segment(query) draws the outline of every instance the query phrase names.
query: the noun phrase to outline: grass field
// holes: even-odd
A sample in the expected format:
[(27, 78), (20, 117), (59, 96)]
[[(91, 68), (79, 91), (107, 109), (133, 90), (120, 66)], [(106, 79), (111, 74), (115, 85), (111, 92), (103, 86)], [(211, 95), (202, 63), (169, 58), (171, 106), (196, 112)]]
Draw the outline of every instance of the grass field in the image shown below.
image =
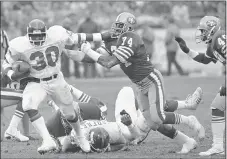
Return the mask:
[[(197, 154), (201, 151), (204, 151), (210, 148), (212, 141), (210, 121), (211, 119), (209, 106), (219, 89), (220, 85), (224, 82), (224, 77), (199, 77), (195, 78), (181, 77), (164, 77), (165, 81), (166, 95), (168, 99), (185, 99), (189, 93), (192, 93), (199, 86), (204, 90), (204, 98), (198, 109), (195, 111), (184, 110), (179, 112), (186, 115), (192, 114), (196, 116), (206, 130), (206, 139), (200, 143), (197, 139), (198, 143), (198, 147), (190, 153), (186, 155), (179, 155), (174, 152), (181, 150), (181, 146), (174, 141), (161, 135), (156, 132), (151, 132), (145, 142), (138, 146), (129, 146), (125, 151), (112, 152), (97, 154), (99, 153), (87, 154), (78, 153), (72, 154), (50, 154), (40, 155), (37, 153), (37, 149), (41, 144), (41, 140), (36, 140), (25, 143), (21, 143), (5, 140), (1, 144), (1, 158), (202, 158)], [(82, 90), (88, 94), (99, 98), (108, 104), (108, 120), (113, 121), (114, 119), (114, 103), (118, 92), (122, 86), (130, 85), (130, 81), (124, 78), (116, 79), (97, 79), (85, 80), (67, 81), (76, 87)], [(4, 120), (7, 126), (14, 111), (15, 107), (6, 108)], [(44, 105), (39, 109), (46, 120), (51, 113), (51, 109)], [(189, 136), (193, 136), (192, 132), (189, 128), (181, 126), (175, 126)], [(39, 138), (32, 126), (31, 127), (32, 136)], [(216, 155), (211, 158), (224, 158), (224, 156)]]

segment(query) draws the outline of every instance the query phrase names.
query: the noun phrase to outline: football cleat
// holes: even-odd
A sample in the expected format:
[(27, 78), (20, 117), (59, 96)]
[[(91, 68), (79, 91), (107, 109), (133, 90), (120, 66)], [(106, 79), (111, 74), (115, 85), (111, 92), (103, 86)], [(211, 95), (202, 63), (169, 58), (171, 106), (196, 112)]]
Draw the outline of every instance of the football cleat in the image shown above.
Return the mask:
[(185, 143), (184, 143), (182, 148), (181, 151), (177, 152), (179, 154), (185, 154), (189, 153), (189, 152), (197, 147), (197, 143), (193, 138), (189, 138), (189, 140)]
[(224, 151), (223, 146), (215, 145), (213, 146), (211, 146), (213, 147), (208, 150), (204, 152), (200, 152), (199, 155), (202, 156), (209, 156), (217, 154), (224, 155)]
[(55, 151), (57, 149), (57, 145), (54, 140), (55, 139), (51, 138), (47, 140), (43, 140), (43, 141), (42, 145), (36, 150), (41, 154), (46, 154), (44, 153)]
[(200, 103), (202, 99), (203, 92), (201, 88), (199, 86), (192, 95), (188, 95), (188, 97), (186, 99), (186, 107), (187, 109), (196, 110)]
[(78, 142), (79, 145), (83, 152), (87, 153), (91, 151), (91, 148), (89, 142), (85, 137), (86, 136), (77, 136)]
[(29, 141), (29, 138), (21, 134), (20, 131), (19, 131), (16, 129), (10, 130), (8, 128), (4, 134), (4, 136), (6, 139), (10, 139), (15, 140), (20, 142), (24, 142)]
[(189, 124), (190, 128), (192, 128), (199, 138), (199, 140), (203, 140), (205, 137), (205, 129), (204, 128), (200, 123), (195, 116), (191, 115), (190, 117), (189, 115), (190, 120)]

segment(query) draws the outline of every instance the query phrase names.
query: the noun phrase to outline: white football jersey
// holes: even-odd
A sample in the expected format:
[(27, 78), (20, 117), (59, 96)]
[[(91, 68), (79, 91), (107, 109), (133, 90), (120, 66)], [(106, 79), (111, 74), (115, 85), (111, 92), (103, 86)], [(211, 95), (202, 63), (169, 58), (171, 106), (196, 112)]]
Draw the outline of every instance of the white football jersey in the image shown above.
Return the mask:
[[(98, 127), (104, 128), (108, 133), (110, 138), (110, 144), (123, 144), (123, 143), (132, 141), (134, 138), (127, 127), (121, 123), (117, 122), (109, 122), (105, 120), (86, 120), (81, 122), (81, 127), (82, 131), (84, 131), (86, 137), (89, 141), (89, 133), (91, 129)], [(74, 129), (71, 133), (72, 136), (76, 136), (75, 135)]]
[(59, 73), (61, 68), (61, 59), (60, 61), (62, 51), (65, 47), (65, 45), (70, 45), (78, 42), (78, 35), (66, 30), (66, 29), (61, 26), (56, 25), (51, 27), (47, 30), (47, 35), (45, 43), (41, 46), (35, 46), (30, 43), (28, 38), (27, 35), (25, 36), (18, 37), (10, 41), (9, 46), (9, 50), (6, 56), (7, 61), (11, 64), (16, 61), (18, 60), (22, 60), (27, 62), (31, 65), (30, 72), (30, 76), (38, 78), (45, 78)]

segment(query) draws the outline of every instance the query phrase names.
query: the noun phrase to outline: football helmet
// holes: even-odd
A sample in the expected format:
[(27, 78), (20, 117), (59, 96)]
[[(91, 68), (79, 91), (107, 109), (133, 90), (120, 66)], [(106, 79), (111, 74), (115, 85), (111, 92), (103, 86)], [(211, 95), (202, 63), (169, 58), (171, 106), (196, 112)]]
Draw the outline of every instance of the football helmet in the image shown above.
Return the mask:
[(133, 31), (136, 24), (137, 23), (136, 20), (135, 16), (133, 14), (126, 12), (122, 12), (124, 13), (119, 14), (117, 17), (115, 22), (113, 23), (111, 28), (113, 33), (113, 37), (119, 36), (120, 35), (124, 33), (125, 32), (129, 31)]
[(212, 37), (219, 29), (220, 31), (221, 25), (220, 27), (220, 22), (219, 18), (212, 16), (207, 16), (203, 17), (200, 21), (198, 28), (197, 26), (196, 36), (195, 34), (196, 39), (196, 43), (200, 43), (202, 41), (206, 43), (212, 42), (211, 41)]
[(110, 138), (108, 132), (103, 128), (97, 127), (92, 129), (91, 129), (89, 133), (89, 138), (91, 149), (92, 151), (97, 152), (105, 152), (108, 148), (110, 145)]
[(35, 19), (30, 22), (29, 23), (27, 29), (27, 35), (31, 44), (37, 46), (41, 46), (45, 42), (47, 34), (47, 29), (45, 24), (42, 20), (36, 19)]

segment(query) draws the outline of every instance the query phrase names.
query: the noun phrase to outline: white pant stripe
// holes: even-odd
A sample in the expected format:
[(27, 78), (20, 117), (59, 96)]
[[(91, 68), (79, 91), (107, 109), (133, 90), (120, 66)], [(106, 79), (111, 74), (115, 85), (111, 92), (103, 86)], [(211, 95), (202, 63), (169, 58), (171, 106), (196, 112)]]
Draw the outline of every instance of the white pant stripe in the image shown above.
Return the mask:
[(165, 120), (166, 117), (164, 113), (163, 114), (164, 107), (163, 102), (164, 104), (163, 98), (164, 100), (164, 97), (162, 89), (161, 82), (157, 76), (158, 75), (156, 75), (152, 72), (150, 75), (155, 81), (157, 84), (159, 96), (160, 104), (161, 115), (162, 115)]

